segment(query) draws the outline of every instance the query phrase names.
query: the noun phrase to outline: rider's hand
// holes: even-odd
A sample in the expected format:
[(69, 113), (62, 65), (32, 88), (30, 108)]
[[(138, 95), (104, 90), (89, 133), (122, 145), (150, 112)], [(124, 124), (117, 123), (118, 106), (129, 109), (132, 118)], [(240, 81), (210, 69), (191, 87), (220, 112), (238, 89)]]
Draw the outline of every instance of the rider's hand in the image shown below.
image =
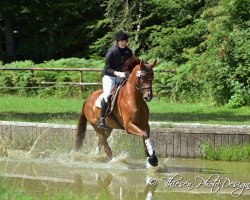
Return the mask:
[(126, 73), (124, 72), (120, 72), (116, 71), (115, 70), (114, 75), (121, 78), (125, 78), (126, 77)]

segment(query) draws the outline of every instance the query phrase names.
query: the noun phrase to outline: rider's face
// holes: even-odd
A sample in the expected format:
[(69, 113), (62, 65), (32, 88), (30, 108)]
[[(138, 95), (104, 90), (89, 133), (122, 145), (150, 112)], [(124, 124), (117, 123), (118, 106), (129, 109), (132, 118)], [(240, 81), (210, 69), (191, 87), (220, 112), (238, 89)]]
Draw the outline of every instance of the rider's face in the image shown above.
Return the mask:
[(117, 43), (118, 47), (122, 49), (126, 47), (127, 45), (127, 40), (119, 40)]

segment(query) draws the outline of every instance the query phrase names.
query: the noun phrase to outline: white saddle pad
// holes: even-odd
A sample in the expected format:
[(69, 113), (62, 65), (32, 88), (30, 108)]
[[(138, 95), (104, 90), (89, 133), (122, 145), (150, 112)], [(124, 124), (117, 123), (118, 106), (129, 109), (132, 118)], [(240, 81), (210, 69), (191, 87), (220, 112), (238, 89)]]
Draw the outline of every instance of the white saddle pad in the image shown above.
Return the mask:
[(101, 108), (101, 102), (103, 98), (103, 92), (97, 99), (95, 103), (95, 106), (99, 108)]

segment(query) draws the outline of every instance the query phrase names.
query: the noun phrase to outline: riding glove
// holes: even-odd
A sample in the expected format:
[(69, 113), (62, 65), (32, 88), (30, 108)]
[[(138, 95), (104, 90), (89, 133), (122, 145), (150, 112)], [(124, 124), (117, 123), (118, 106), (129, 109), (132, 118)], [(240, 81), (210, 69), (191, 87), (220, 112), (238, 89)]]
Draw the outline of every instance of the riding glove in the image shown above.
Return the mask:
[(121, 78), (125, 78), (126, 77), (126, 73), (124, 72), (120, 72), (116, 71), (115, 70), (114, 75)]

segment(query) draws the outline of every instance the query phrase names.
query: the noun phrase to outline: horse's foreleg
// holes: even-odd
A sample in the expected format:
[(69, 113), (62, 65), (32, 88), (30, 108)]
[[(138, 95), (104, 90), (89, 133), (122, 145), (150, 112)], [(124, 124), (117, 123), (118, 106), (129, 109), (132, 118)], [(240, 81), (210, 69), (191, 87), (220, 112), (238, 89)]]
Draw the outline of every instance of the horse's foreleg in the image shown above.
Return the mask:
[(143, 140), (144, 144), (145, 152), (147, 155), (148, 156), (153, 156), (154, 152), (154, 151), (150, 138), (149, 137), (145, 139), (144, 137)]
[(153, 147), (150, 140), (149, 135), (149, 126), (146, 127), (145, 130), (140, 129), (140, 128), (131, 122), (126, 126), (126, 130), (129, 134), (130, 133), (134, 134), (143, 138), (144, 145), (146, 154), (149, 156), (152, 156), (154, 152)]
[(147, 138), (143, 138), (144, 145), (146, 156), (147, 154), (147, 159), (148, 163), (152, 166), (158, 166), (158, 160), (155, 154), (155, 152), (152, 145), (149, 137)]
[(131, 122), (130, 123), (129, 122), (125, 128), (128, 133), (132, 133), (133, 134), (141, 137), (146, 138), (148, 137), (148, 133), (147, 130), (143, 130), (141, 129), (137, 126)]
[(137, 126), (131, 122), (126, 127), (126, 131), (133, 134), (140, 136), (143, 138), (144, 148), (145, 148), (145, 152), (147, 156), (148, 163), (152, 166), (157, 166), (158, 164), (158, 160), (155, 154), (155, 150), (154, 152), (153, 146), (150, 140), (149, 133), (149, 127), (146, 128), (146, 130), (143, 130), (141, 129)]
[[(147, 154), (147, 158), (148, 164), (151, 164), (149, 165), (156, 167), (154, 166), (158, 166), (158, 159), (155, 154), (155, 152), (151, 143), (150, 138), (143, 138), (144, 145), (146, 156)], [(148, 165), (147, 166), (148, 168)]]

